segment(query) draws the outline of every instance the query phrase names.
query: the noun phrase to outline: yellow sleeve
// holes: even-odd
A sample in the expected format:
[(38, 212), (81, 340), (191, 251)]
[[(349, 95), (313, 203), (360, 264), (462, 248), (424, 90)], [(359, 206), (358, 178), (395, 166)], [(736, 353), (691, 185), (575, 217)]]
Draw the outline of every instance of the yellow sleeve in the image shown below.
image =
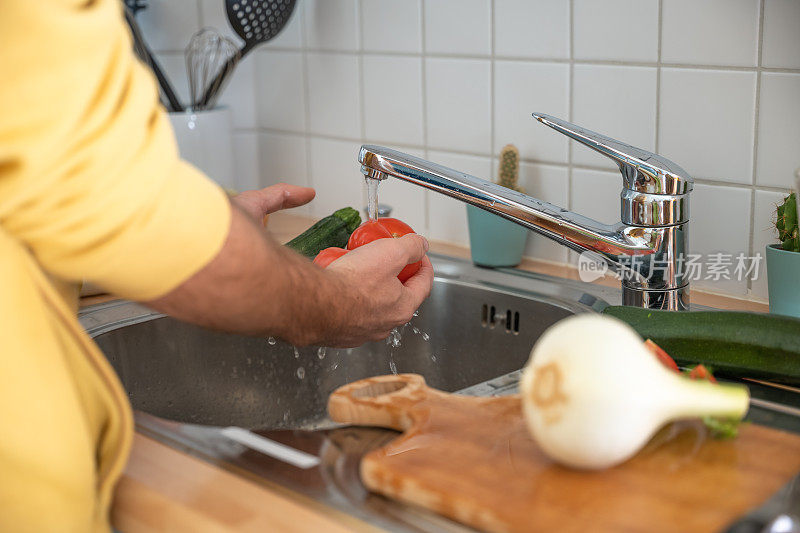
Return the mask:
[(67, 281), (89, 280), (114, 293), (133, 299), (150, 299), (166, 293), (201, 268), (219, 252), (230, 225), (230, 205), (224, 192), (190, 165), (180, 160), (168, 119), (159, 104), (153, 76), (133, 57), (129, 32), (121, 15), (122, 3), (118, 0), (1, 0), (0, 5), (0, 125), (0, 228), (26, 246), (47, 273)]

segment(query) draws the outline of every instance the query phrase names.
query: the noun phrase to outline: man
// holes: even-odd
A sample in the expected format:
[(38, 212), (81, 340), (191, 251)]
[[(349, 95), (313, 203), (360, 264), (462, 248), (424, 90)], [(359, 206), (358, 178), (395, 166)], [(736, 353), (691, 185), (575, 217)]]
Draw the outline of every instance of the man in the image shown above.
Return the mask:
[[(240, 195), (232, 205), (222, 191), (192, 167), (180, 161), (151, 76), (133, 57), (119, 0), (1, 0), (0, 5), (0, 435), (0, 531), (106, 531), (113, 487), (125, 464), (133, 432), (130, 405), (111, 367), (76, 322), (77, 284), (85, 278), (110, 291), (196, 324), (242, 333), (278, 336), (294, 344), (356, 345), (386, 336), (393, 327), (406, 322), (432, 288), (432, 267), (424, 254), (428, 243), (418, 235), (377, 241), (354, 251), (323, 270), (272, 240), (256, 223), (265, 213), (306, 203), (315, 196), (312, 189), (282, 185)], [(406, 264), (422, 259), (420, 272), (402, 285), (395, 276)]]

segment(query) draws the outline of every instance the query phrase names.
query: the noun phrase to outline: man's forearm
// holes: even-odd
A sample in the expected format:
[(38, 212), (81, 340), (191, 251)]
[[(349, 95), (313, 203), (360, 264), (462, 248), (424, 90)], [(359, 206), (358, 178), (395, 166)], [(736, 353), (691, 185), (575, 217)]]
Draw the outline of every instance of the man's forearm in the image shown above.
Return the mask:
[(348, 306), (340, 297), (343, 291), (337, 276), (319, 269), (297, 254), (281, 246), (265, 234), (242, 212), (233, 207), (229, 233), (221, 250), (211, 262), (171, 292), (146, 304), (151, 307), (180, 319), (215, 329), (251, 334), (273, 335), (298, 344), (308, 344), (325, 337), (328, 331), (337, 327)]

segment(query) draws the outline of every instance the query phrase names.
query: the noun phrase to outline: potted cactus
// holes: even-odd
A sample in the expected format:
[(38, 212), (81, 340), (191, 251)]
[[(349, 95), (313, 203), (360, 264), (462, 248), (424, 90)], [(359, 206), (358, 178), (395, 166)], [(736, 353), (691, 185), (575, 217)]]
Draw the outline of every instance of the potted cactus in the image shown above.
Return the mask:
[[(515, 223), (471, 205), (467, 205), (467, 211), (472, 260), (477, 265), (493, 267), (515, 266), (520, 263), (525, 247), (528, 230)], [(519, 152), (515, 146), (509, 144), (502, 148), (499, 159), (498, 181), (500, 185), (519, 192), (525, 192), (518, 186), (519, 166)]]
[(770, 313), (800, 317), (800, 235), (798, 228), (797, 194), (792, 191), (776, 209), (775, 225), (780, 243), (768, 245), (766, 249), (769, 298)]

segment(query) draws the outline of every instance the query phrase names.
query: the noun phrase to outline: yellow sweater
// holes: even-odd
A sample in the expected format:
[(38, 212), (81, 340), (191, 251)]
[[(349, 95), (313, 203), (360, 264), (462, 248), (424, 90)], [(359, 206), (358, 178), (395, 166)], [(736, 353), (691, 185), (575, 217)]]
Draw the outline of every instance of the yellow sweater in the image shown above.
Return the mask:
[(220, 249), (229, 228), (230, 208), (223, 191), (191, 166), (180, 161), (167, 119), (159, 105), (152, 76), (134, 59), (119, 0), (1, 0), (0, 5), (0, 531), (76, 531), (107, 530), (113, 487), (125, 464), (133, 432), (130, 404), (112, 369), (76, 321), (77, 283), (85, 279), (129, 299), (151, 299), (166, 293), (208, 263)]

